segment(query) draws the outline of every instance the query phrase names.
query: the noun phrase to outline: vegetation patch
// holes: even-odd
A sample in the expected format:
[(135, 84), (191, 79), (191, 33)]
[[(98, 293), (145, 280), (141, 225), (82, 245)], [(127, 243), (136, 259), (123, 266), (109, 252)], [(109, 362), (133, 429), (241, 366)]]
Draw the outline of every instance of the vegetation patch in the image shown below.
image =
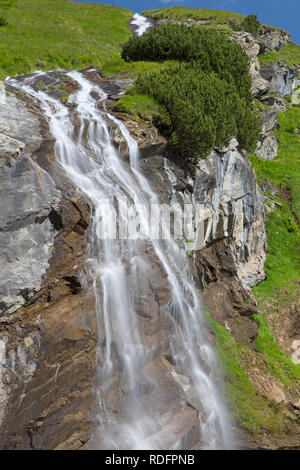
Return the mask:
[[(292, 424), (289, 418), (284, 412), (284, 407), (270, 399), (260, 394), (255, 388), (248, 375), (253, 367), (252, 363), (255, 359), (256, 353), (247, 347), (235, 341), (223, 325), (221, 325), (210, 317), (208, 317), (208, 321), (216, 337), (216, 342), (217, 352), (225, 378), (223, 390), (225, 399), (232, 411), (234, 417), (247, 429), (255, 435), (264, 432), (268, 432), (280, 436), (290, 432)], [(267, 367), (263, 356), (258, 368), (263, 372)]]
[(227, 145), (232, 137), (236, 136), (243, 148), (249, 151), (255, 148), (260, 130), (259, 118), (253, 107), (252, 100), (248, 57), (240, 45), (225, 38), (214, 30), (200, 30), (192, 26), (165, 24), (137, 38), (131, 37), (122, 47), (122, 57), (127, 60), (173, 60), (180, 62), (166, 67), (158, 71), (141, 74), (136, 81), (136, 92), (152, 96), (161, 107), (163, 119), (162, 127), (174, 151), (179, 153), (180, 157), (191, 159), (205, 157), (213, 147)]
[(0, 18), (0, 26), (3, 27), (1, 26), (6, 26), (8, 24), (8, 20), (7, 19), (4, 15), (1, 15)]
[(105, 61), (101, 68), (101, 74), (105, 76), (114, 76), (114, 78), (136, 78), (140, 75), (147, 72), (152, 71), (159, 71), (165, 68), (169, 65), (177, 63), (177, 61), (167, 61), (163, 62), (147, 61), (135, 61), (127, 62), (120, 57), (110, 60)]
[(300, 365), (294, 364), (290, 358), (279, 348), (271, 331), (269, 324), (265, 315), (253, 315), (259, 326), (258, 337), (256, 343), (257, 349), (263, 353), (267, 367), (271, 372), (275, 376), (284, 384), (290, 387), (297, 388), (299, 387), (300, 375)]
[(254, 156), (250, 158), (259, 182), (263, 184), (267, 179), (272, 185), (273, 189), (266, 193), (266, 202), (271, 211), (267, 218), (268, 244), (268, 254), (265, 266), (267, 279), (253, 289), (257, 298), (274, 296), (279, 289), (284, 287), (292, 291), (296, 282), (300, 280), (300, 238), (298, 223), (300, 219), (300, 125), (300, 106), (293, 106), (287, 111), (279, 114), (279, 122), (282, 130), (278, 131), (279, 142), (278, 157), (273, 160), (261, 160)]
[(257, 37), (259, 33), (260, 27), (260, 23), (257, 16), (258, 15), (251, 15), (247, 16), (244, 20), (242, 24), (244, 30), (250, 33), (255, 37)]

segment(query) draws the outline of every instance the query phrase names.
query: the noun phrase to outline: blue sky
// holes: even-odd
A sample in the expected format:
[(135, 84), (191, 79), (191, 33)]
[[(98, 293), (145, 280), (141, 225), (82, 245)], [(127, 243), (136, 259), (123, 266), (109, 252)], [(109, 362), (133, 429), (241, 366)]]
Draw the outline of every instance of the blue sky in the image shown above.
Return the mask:
[(179, 0), (175, 1), (169, 0), (79, 0), (97, 3), (105, 3), (118, 6), (122, 6), (137, 12), (141, 12), (147, 9), (152, 9), (178, 5), (196, 8), (208, 8), (225, 10), (229, 10), (248, 15), (254, 13), (258, 14), (260, 22), (280, 27), (290, 32), (294, 42), (300, 44), (300, 0)]

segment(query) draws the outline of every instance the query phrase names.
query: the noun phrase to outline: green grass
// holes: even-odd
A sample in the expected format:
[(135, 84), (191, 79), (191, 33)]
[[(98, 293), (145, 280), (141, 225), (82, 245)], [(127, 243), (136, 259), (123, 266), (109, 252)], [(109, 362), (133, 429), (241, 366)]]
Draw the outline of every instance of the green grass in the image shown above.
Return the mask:
[(290, 426), (289, 419), (284, 415), (281, 406), (266, 397), (259, 394), (256, 390), (248, 377), (246, 372), (251, 368), (251, 360), (255, 353), (247, 347), (236, 342), (223, 326), (208, 316), (208, 321), (216, 337), (216, 342), (217, 352), (225, 378), (223, 390), (224, 397), (231, 409), (234, 417), (247, 429), (255, 435), (263, 431), (271, 432), (272, 434), (283, 435), (289, 432)]
[(278, 156), (274, 161), (260, 160), (255, 155), (250, 158), (260, 184), (268, 179), (278, 191), (275, 195), (270, 191), (266, 193), (266, 203), (274, 208), (267, 218), (268, 244), (268, 254), (265, 266), (267, 279), (253, 289), (262, 314), (253, 316), (258, 325), (258, 336), (256, 342), (256, 350), (254, 351), (236, 342), (223, 326), (209, 318), (209, 322), (216, 336), (218, 354), (225, 374), (224, 393), (235, 417), (250, 431), (255, 434), (263, 430), (280, 436), (291, 431), (291, 423), (283, 407), (257, 393), (251, 381), (251, 358), (255, 358), (255, 366), (260, 372), (268, 374), (281, 383), (287, 393), (298, 390), (300, 377), (300, 366), (293, 363), (291, 359), (278, 345), (269, 325), (268, 317), (271, 312), (276, 323), (276, 308), (288, 309), (290, 302), (294, 302), (300, 278), (300, 234), (297, 222), (300, 216), (300, 106), (292, 106), (288, 111), (278, 114), (281, 128), (278, 132), (279, 142)]
[(133, 94), (135, 95), (127, 94), (120, 98), (115, 107), (114, 111), (128, 112), (133, 114), (137, 120), (141, 117), (150, 119), (154, 116), (160, 115), (160, 110), (159, 106), (151, 96), (145, 95)]
[(178, 6), (176, 7), (172, 7), (153, 10), (148, 10), (143, 12), (144, 15), (151, 17), (155, 19), (166, 19), (184, 21), (191, 19), (197, 21), (206, 20), (210, 20), (210, 24), (211, 26), (228, 24), (230, 19), (241, 21), (246, 17), (244, 15), (231, 12), (227, 11), (207, 9), (195, 9)]
[[(272, 297), (278, 289), (285, 287), (292, 290), (295, 282), (300, 280), (300, 242), (299, 227), (297, 223), (300, 219), (300, 106), (293, 106), (287, 111), (279, 114), (279, 122), (282, 130), (278, 131), (279, 142), (278, 157), (273, 160), (261, 160), (254, 156), (250, 158), (258, 179), (261, 184), (265, 178), (275, 187), (280, 189), (275, 196), (267, 192), (267, 204), (274, 207), (267, 220), (268, 242), (268, 254), (265, 266), (265, 270), (268, 277), (264, 282), (254, 288), (254, 292), (257, 297)], [(287, 188), (288, 192), (282, 193), (283, 188)], [(288, 198), (283, 198), (284, 193)]]
[(278, 62), (282, 61), (286, 62), (288, 66), (292, 66), (300, 63), (300, 46), (292, 42), (290, 42), (284, 46), (278, 51), (271, 51), (266, 54), (259, 55), (259, 60), (261, 64), (269, 62)]
[(131, 62), (127, 62), (119, 57), (114, 59), (106, 61), (101, 67), (101, 71), (104, 76), (108, 76), (113, 75), (117, 78), (137, 78), (141, 74), (145, 73), (149, 71), (159, 71), (166, 67), (170, 64), (178, 62), (174, 61), (166, 61), (162, 63), (154, 62), (143, 61)]
[(70, 0), (15, 0), (13, 8), (9, 9), (0, 6), (0, 15), (3, 14), (8, 19), (8, 25), (0, 27), (0, 77), (11, 76), (32, 71), (38, 69), (48, 70), (58, 68), (72, 69), (90, 67), (88, 66), (101, 67), (105, 62), (116, 60), (120, 57), (120, 43), (124, 42), (131, 34), (127, 24), (133, 13), (126, 9), (110, 6), (85, 3), (77, 3)]
[(266, 363), (269, 370), (276, 377), (284, 384), (290, 387), (299, 387), (300, 375), (300, 365), (295, 365), (292, 361), (278, 346), (272, 334), (267, 320), (265, 315), (253, 315), (259, 326), (258, 337), (256, 343), (256, 348), (264, 354)]

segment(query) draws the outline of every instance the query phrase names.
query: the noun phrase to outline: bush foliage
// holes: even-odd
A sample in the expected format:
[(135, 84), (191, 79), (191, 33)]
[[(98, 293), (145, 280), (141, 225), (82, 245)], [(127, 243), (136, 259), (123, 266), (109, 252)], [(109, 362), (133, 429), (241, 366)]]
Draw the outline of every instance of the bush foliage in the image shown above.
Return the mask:
[(198, 28), (181, 25), (165, 24), (137, 38), (131, 38), (122, 46), (122, 57), (127, 60), (178, 60), (179, 64), (169, 66), (158, 72), (150, 72), (140, 75), (136, 83), (136, 89), (138, 93), (150, 95), (161, 105), (164, 124), (167, 129), (169, 140), (174, 149), (187, 158), (204, 157), (214, 146), (227, 146), (232, 136), (237, 136), (242, 147), (250, 152), (254, 150), (260, 129), (258, 118), (252, 104), (251, 86), (248, 57), (240, 45), (225, 38), (214, 30), (202, 30)]
[(204, 157), (214, 146), (226, 146), (232, 137), (237, 135), (242, 146), (251, 151), (255, 145), (259, 128), (257, 118), (251, 106), (244, 98), (240, 96), (233, 82), (229, 82), (213, 73), (205, 73), (198, 62), (186, 64), (172, 65), (159, 72), (149, 72), (140, 76), (137, 80), (136, 85), (137, 91), (154, 97), (157, 102), (162, 106), (165, 114), (165, 121), (168, 125), (170, 141), (173, 147), (179, 151), (181, 155), (188, 157)]

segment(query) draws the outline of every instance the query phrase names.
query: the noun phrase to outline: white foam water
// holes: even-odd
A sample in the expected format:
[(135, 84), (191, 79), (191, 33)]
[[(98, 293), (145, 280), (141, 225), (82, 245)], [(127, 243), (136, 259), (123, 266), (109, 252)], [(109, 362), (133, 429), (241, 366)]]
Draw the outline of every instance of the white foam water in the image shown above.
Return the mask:
[(137, 13), (135, 13), (131, 21), (131, 24), (135, 26), (136, 28), (135, 32), (137, 36), (141, 36), (143, 34), (151, 27), (151, 23), (148, 18), (145, 17)]
[[(215, 382), (218, 373), (213, 350), (202, 333), (203, 315), (199, 294), (189, 276), (184, 249), (171, 238), (164, 240), (146, 238), (134, 240), (102, 239), (97, 236), (99, 227), (109, 227), (115, 214), (108, 209), (120, 198), (126, 197), (130, 203), (130, 209), (137, 211), (145, 226), (149, 223), (150, 204), (160, 202), (139, 167), (139, 152), (137, 143), (129, 133), (124, 124), (104, 110), (103, 104), (108, 96), (82, 73), (74, 71), (67, 74), (77, 85), (78, 90), (69, 98), (72, 109), (46, 93), (31, 86), (32, 75), (24, 79), (10, 79), (8, 84), (20, 89), (39, 103), (40, 108), (49, 123), (55, 142), (56, 159), (90, 204), (92, 218), (89, 234), (89, 250), (86, 269), (93, 288), (98, 325), (99, 342), (97, 350), (95, 425), (91, 441), (93, 448), (112, 449), (149, 449), (164, 448), (164, 443), (157, 444), (158, 433), (165, 426), (169, 426), (169, 448), (178, 449), (184, 448), (185, 444), (176, 437), (172, 440), (171, 418), (167, 412), (164, 416), (157, 402), (167, 402), (168, 398), (159, 377), (146, 371), (160, 345), (154, 345), (144, 333), (142, 320), (137, 307), (136, 299), (149, 295), (148, 286), (156, 280), (150, 259), (154, 259), (164, 276), (169, 300), (159, 311), (156, 321), (160, 323), (160, 318), (167, 318), (170, 325), (170, 331), (164, 336), (168, 342), (167, 348), (171, 352), (172, 376), (185, 392), (189, 390), (200, 403), (204, 412), (199, 418), (199, 440), (201, 448), (214, 449), (226, 447), (226, 420)], [(121, 157), (110, 139), (110, 123), (117, 127), (128, 145), (129, 163)], [(145, 389), (151, 390), (152, 402), (143, 396)], [(117, 400), (110, 399), (117, 394)]]

